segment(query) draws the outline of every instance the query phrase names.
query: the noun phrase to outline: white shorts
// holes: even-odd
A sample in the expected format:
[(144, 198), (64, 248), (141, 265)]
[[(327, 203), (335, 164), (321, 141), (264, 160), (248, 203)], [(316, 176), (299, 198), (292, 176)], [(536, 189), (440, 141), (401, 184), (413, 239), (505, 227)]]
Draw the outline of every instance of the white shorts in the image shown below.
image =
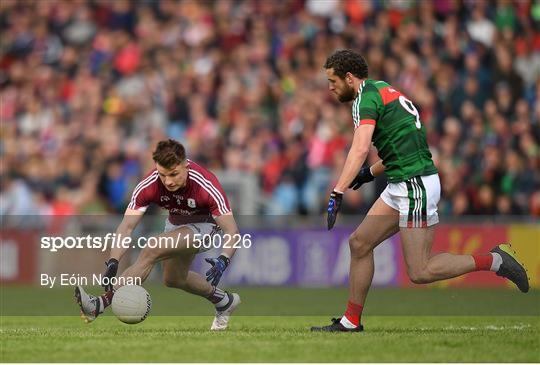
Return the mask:
[(439, 222), (437, 207), (440, 197), (441, 188), (438, 173), (433, 175), (412, 177), (406, 181), (397, 183), (389, 183), (381, 195), (382, 200), (388, 205), (399, 212), (399, 227), (408, 228), (419, 228), (431, 226)]
[[(191, 223), (180, 225), (175, 225), (170, 222), (167, 217), (165, 224), (164, 233), (167, 233), (182, 227), (186, 227), (192, 230), (193, 234), (199, 234), (203, 237), (212, 237), (216, 234), (223, 234), (221, 228), (215, 224), (211, 223)], [(213, 247), (209, 245), (201, 245), (198, 251), (199, 253), (208, 251), (212, 249)]]

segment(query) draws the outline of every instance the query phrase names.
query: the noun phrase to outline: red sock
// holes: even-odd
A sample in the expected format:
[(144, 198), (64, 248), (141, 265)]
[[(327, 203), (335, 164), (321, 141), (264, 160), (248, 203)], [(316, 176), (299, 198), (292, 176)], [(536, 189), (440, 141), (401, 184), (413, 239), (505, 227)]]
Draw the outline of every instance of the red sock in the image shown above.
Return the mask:
[(475, 270), (478, 271), (489, 271), (491, 268), (493, 261), (493, 256), (490, 254), (483, 254), (481, 255), (472, 255), (473, 258), (475, 262)]
[(103, 309), (107, 307), (112, 303), (112, 299), (114, 294), (114, 290), (110, 290), (100, 296), (101, 299), (103, 304)]
[(347, 304), (347, 309), (344, 315), (348, 320), (356, 326), (360, 325), (360, 318), (362, 313), (363, 307), (364, 306), (354, 303), (349, 300)]

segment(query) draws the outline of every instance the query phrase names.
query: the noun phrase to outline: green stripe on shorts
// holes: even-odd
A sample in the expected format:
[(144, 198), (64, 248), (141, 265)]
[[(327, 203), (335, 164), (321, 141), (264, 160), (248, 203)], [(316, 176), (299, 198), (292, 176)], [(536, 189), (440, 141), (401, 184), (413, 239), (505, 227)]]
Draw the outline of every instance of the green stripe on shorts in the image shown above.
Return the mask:
[(413, 213), (415, 206), (414, 191), (411, 183), (410, 180), (406, 180), (407, 189), (408, 193), (409, 204), (408, 217), (407, 222), (407, 226), (410, 227), (413, 221)]
[(420, 186), (422, 193), (422, 199), (421, 220), (421, 227), (423, 227), (427, 226), (427, 196), (425, 187), (421, 178), (422, 177), (416, 177), (419, 186)]

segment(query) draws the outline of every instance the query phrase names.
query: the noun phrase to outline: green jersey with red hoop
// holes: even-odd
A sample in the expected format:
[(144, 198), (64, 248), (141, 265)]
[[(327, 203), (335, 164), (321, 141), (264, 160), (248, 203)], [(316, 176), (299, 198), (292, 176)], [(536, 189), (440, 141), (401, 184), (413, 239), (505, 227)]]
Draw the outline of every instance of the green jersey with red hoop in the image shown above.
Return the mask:
[(372, 140), (385, 167), (385, 172), (389, 182), (403, 182), (412, 177), (432, 175), (438, 172), (433, 162), (427, 143), (425, 128), (421, 124), (418, 111), (411, 101), (400, 92), (384, 81), (366, 79), (361, 83), (357, 96), (352, 105), (352, 115), (355, 128), (363, 124), (373, 124), (375, 128)]

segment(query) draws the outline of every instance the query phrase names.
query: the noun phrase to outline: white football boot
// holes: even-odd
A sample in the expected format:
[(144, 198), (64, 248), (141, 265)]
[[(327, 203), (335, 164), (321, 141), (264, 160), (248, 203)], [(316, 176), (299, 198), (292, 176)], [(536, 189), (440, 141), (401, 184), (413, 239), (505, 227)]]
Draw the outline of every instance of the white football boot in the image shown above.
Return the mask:
[(94, 321), (101, 312), (100, 309), (101, 304), (100, 302), (100, 298), (85, 292), (82, 286), (77, 286), (75, 289), (75, 297), (76, 301), (80, 308), (81, 314), (81, 318), (87, 323)]
[(221, 331), (227, 329), (228, 325), (229, 319), (232, 314), (241, 302), (240, 296), (236, 293), (230, 294), (231, 300), (229, 304), (225, 309), (221, 310), (216, 309), (216, 314), (211, 327), (211, 331)]

